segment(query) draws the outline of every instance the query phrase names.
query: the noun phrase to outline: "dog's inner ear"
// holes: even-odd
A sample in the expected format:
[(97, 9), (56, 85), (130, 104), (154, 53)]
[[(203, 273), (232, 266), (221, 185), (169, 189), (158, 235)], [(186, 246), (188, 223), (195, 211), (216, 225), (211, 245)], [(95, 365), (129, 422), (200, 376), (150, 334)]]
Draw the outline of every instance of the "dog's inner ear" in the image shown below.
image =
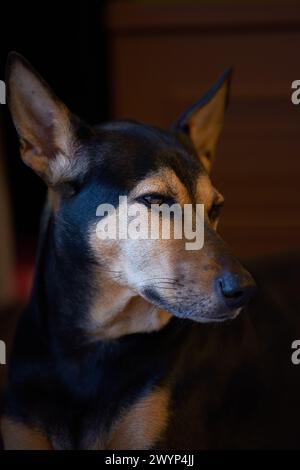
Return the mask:
[(223, 124), (225, 111), (228, 102), (229, 86), (230, 84), (231, 70), (228, 70), (201, 99), (192, 106), (179, 118), (174, 127), (176, 131), (187, 133), (202, 163), (207, 171), (210, 171), (215, 154), (217, 145)]
[(54, 185), (74, 178), (76, 162), (74, 160), (74, 156), (76, 145), (71, 123), (71, 114), (64, 104), (57, 98), (44, 81), (32, 68), (22, 56), (12, 52), (9, 57), (7, 70), (8, 104), (20, 139), (21, 147), (21, 155), (25, 163), (29, 166), (45, 180), (47, 184)]

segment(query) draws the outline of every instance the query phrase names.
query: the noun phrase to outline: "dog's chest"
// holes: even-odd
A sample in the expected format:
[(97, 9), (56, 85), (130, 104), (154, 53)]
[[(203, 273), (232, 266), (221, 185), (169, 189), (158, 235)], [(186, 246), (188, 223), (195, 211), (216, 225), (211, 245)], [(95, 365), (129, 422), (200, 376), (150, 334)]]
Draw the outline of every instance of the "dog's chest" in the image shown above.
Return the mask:
[(169, 392), (168, 388), (158, 387), (142, 396), (129, 406), (120, 411), (119, 415), (115, 418), (108, 430), (100, 432), (94, 429), (95, 434), (89, 438), (85, 447), (93, 449), (145, 449), (150, 448), (158, 442), (166, 429), (168, 423), (169, 405)]
[(110, 423), (103, 420), (103, 416), (95, 410), (94, 416), (87, 416), (82, 418), (77, 429), (80, 429), (80, 433), (76, 432), (76, 427), (64, 424), (52, 431), (50, 439), (52, 447), (57, 450), (62, 449), (74, 449), (74, 448), (102, 450), (109, 449), (119, 450), (126, 449), (148, 449), (152, 447), (161, 440), (167, 428), (168, 422), (170, 399), (170, 390), (166, 387), (158, 386), (143, 394), (128, 406), (121, 408), (112, 419)]

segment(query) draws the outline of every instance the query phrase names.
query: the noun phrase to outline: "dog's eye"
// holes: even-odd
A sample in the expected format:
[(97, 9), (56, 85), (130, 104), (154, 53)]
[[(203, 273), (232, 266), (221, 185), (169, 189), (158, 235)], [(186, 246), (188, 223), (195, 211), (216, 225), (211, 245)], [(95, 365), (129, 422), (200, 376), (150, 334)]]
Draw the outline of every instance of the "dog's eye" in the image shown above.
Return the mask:
[(217, 203), (213, 203), (208, 213), (209, 219), (212, 221), (214, 221), (219, 217), (220, 213), (221, 210), (224, 204), (224, 202), (219, 202)]
[(145, 195), (140, 198), (139, 198), (141, 202), (143, 202), (145, 205), (150, 206), (153, 204), (160, 205), (166, 202), (167, 202), (167, 200), (166, 196), (160, 194), (152, 193), (154, 194), (149, 194)]

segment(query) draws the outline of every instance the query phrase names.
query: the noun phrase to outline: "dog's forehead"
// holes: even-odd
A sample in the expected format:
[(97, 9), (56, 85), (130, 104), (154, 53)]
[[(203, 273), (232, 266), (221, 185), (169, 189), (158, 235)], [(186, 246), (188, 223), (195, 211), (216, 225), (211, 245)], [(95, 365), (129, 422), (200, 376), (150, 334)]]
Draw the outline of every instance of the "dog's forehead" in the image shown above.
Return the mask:
[(152, 173), (159, 170), (165, 166), (173, 170), (179, 178), (187, 184), (192, 184), (204, 170), (200, 162), (194, 152), (184, 146), (173, 131), (164, 131), (164, 130), (133, 121), (116, 121), (94, 127), (94, 139), (88, 145), (93, 155), (93, 159), (94, 167), (98, 168), (100, 177), (102, 168), (112, 176), (121, 175), (124, 181), (136, 183), (140, 179), (146, 177), (148, 173)]
[(94, 127), (94, 132), (105, 136), (105, 133), (111, 141), (125, 141), (129, 144), (137, 147), (149, 145), (152, 150), (158, 150), (167, 146), (172, 147), (180, 146), (178, 141), (173, 133), (165, 130), (136, 121), (131, 120), (111, 121)]

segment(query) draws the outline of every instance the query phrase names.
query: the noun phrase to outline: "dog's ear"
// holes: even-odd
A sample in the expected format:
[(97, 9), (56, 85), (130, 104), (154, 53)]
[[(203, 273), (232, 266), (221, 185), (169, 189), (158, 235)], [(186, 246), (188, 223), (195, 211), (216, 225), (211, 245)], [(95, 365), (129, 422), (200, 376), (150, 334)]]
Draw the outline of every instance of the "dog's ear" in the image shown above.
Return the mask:
[(232, 72), (230, 67), (199, 101), (192, 105), (187, 111), (182, 114), (173, 126), (176, 132), (182, 132), (188, 135), (194, 146), (201, 161), (209, 173), (214, 157), (218, 140), (222, 129), (224, 118), (224, 114), (228, 103), (230, 83)]
[(47, 184), (52, 186), (75, 178), (78, 167), (78, 163), (75, 158), (76, 142), (73, 129), (71, 113), (66, 107), (54, 94), (46, 83), (24, 58), (17, 53), (11, 52), (8, 58), (6, 73), (7, 95), (9, 108), (20, 139), (22, 160), (45, 180)]

